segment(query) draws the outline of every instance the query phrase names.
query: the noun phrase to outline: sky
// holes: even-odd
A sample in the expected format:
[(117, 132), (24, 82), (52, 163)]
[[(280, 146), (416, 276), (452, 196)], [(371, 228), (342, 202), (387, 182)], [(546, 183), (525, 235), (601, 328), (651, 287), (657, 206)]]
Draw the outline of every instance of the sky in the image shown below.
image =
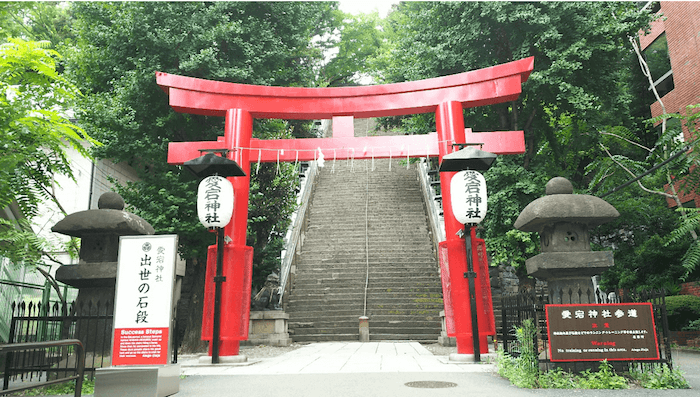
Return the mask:
[(377, 10), (381, 18), (386, 17), (391, 8), (391, 4), (398, 3), (399, 0), (341, 0), (339, 3), (339, 7), (341, 11), (352, 14), (365, 13), (369, 13), (375, 10)]

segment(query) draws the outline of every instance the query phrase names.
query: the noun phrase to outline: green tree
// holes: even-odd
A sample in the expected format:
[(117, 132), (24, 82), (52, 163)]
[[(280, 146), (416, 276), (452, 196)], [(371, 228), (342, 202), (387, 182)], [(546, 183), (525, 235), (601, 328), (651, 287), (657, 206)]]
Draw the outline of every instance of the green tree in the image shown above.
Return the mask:
[[(647, 28), (652, 16), (638, 12), (634, 2), (404, 2), (386, 19), (388, 43), (372, 62), (377, 79), (383, 82), (400, 82), (465, 72), (534, 56), (534, 69), (517, 101), (465, 110), (465, 125), (477, 131), (524, 130), (527, 153), (498, 161), (486, 174), (490, 194), (489, 215), (482, 226), (495, 264), (506, 263), (509, 256), (516, 266), (522, 264), (527, 256), (537, 253), (539, 245), (534, 235), (512, 231), (512, 224), (525, 205), (543, 194), (545, 181), (555, 176), (568, 177), (578, 190), (587, 186), (585, 167), (600, 155), (598, 130), (607, 125), (633, 127), (638, 121), (630, 85), (638, 74), (635, 58), (629, 50), (627, 37)], [(434, 130), (434, 115), (427, 114), (403, 119), (397, 123), (415, 134)]]
[(11, 37), (34, 41), (49, 41), (54, 49), (62, 51), (62, 47), (69, 44), (73, 37), (70, 28), (71, 17), (68, 12), (68, 3), (48, 1), (44, 2), (29, 2), (0, 2), (0, 24), (3, 28), (0, 32), (0, 36), (3, 40)]
[(29, 223), (38, 213), (40, 208), (47, 200), (63, 210), (52, 190), (56, 175), (65, 175), (73, 180), (73, 172), (65, 150), (70, 147), (85, 156), (90, 156), (84, 144), (88, 142), (95, 143), (83, 130), (68, 119), (67, 112), (80, 94), (79, 89), (57, 72), (56, 63), (60, 55), (49, 47), (49, 42), (36, 42), (10, 38), (0, 46), (0, 92), (4, 93), (0, 98), (0, 209), (15, 203), (27, 221), (19, 225), (0, 218), (0, 254), (17, 263), (36, 263), (46, 254), (47, 242), (33, 234)]
[[(122, 187), (119, 191), (132, 209), (151, 223), (158, 232), (177, 233), (180, 237), (180, 252), (189, 259), (185, 283), (190, 295), (183, 296), (181, 318), (190, 323), (186, 347), (198, 346), (205, 250), (215, 239), (196, 221), (196, 182), (186, 172), (165, 162), (168, 142), (214, 140), (223, 133), (223, 118), (176, 113), (169, 107), (167, 97), (155, 83), (155, 71), (228, 82), (284, 86), (312, 86), (317, 74), (314, 68), (322, 57), (322, 45), (315, 45), (311, 38), (329, 33), (335, 3), (317, 2), (217, 2), (206, 3), (176, 2), (71, 3), (77, 42), (66, 68), (86, 94), (79, 117), (85, 128), (105, 143), (95, 153), (97, 157), (129, 162), (138, 172), (141, 180)], [(254, 279), (260, 284), (279, 255), (279, 238), (285, 231), (290, 212), (293, 208), (296, 176), (292, 165), (280, 165), (280, 172), (275, 164), (262, 166), (259, 171), (253, 164), (247, 244), (254, 247)], [(270, 139), (303, 135), (309, 129), (297, 122), (254, 120), (254, 137)]]
[[(612, 193), (630, 184), (629, 180), (645, 194), (656, 196), (660, 206), (646, 209), (646, 213), (660, 213), (673, 220), (673, 230), (657, 227), (668, 223), (659, 221), (648, 223), (658, 226), (644, 230), (628, 226), (622, 226), (606, 235), (608, 239), (621, 235), (632, 243), (624, 247), (642, 251), (633, 262), (622, 261), (607, 273), (604, 281), (609, 285), (627, 288), (631, 286), (662, 287), (672, 290), (679, 280), (698, 276), (696, 269), (700, 271), (700, 245), (697, 232), (700, 228), (695, 211), (688, 213), (682, 206), (681, 196), (695, 193), (700, 182), (700, 160), (696, 149), (698, 145), (697, 124), (700, 114), (696, 110), (700, 105), (687, 106), (684, 114), (667, 114), (664, 102), (657, 91), (649, 66), (639, 47), (636, 37), (630, 37), (629, 41), (638, 59), (641, 73), (646, 79), (646, 87), (650, 87), (653, 98), (646, 103), (657, 101), (665, 114), (646, 121), (652, 128), (631, 130), (619, 127), (601, 131), (599, 145), (606, 155), (592, 162), (586, 169), (592, 177), (590, 190)], [(616, 195), (623, 198), (619, 205), (625, 206), (628, 201), (637, 201), (636, 197)], [(679, 214), (669, 215), (669, 203), (679, 208)], [(641, 240), (639, 234), (647, 236)], [(644, 130), (652, 132), (644, 134)]]
[(337, 27), (333, 35), (329, 38), (327, 51), (332, 53), (335, 48), (337, 51), (330, 60), (322, 65), (319, 69), (318, 85), (325, 86), (340, 86), (357, 85), (364, 75), (368, 75), (371, 70), (370, 60), (378, 55), (382, 49), (385, 34), (383, 20), (379, 17), (377, 12), (356, 15), (346, 14), (336, 9), (333, 14), (335, 23)]

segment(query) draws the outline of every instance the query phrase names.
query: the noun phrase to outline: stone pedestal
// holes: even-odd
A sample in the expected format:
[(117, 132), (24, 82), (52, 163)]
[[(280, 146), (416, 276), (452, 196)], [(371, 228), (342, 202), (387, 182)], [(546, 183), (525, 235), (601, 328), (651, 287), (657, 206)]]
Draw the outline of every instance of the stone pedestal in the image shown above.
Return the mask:
[(180, 368), (180, 364), (170, 364), (165, 366), (123, 367), (119, 367), (97, 368), (95, 375), (96, 377), (94, 397), (121, 397), (125, 396), (134, 397), (164, 397), (179, 393)]
[(289, 346), (292, 342), (288, 332), (288, 325), (289, 315), (282, 311), (274, 310), (268, 311), (250, 311), (249, 332), (248, 340), (240, 342), (245, 345)]
[(369, 322), (369, 318), (365, 316), (361, 316), (359, 319), (359, 341), (362, 342), (369, 342), (370, 340)]
[(442, 327), (441, 334), (438, 338), (438, 342), (441, 346), (450, 347), (456, 347), (456, 338), (447, 336), (445, 317), (445, 313), (443, 309), (440, 313)]
[(589, 251), (587, 252), (545, 252), (527, 260), (526, 267), (529, 275), (542, 280), (547, 280), (550, 303), (555, 304), (596, 304), (595, 287), (592, 282), (592, 277), (601, 273), (613, 264), (613, 253), (609, 251)]

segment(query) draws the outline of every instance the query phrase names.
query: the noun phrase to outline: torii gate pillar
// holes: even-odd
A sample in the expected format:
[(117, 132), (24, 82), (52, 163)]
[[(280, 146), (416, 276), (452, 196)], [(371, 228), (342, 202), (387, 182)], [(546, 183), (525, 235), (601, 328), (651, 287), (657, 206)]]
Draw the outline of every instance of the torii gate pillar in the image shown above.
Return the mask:
[[(446, 240), (438, 244), (444, 291), (444, 285), (449, 284), (448, 293), (442, 295), (445, 302), (446, 326), (448, 335), (456, 338), (458, 354), (474, 354), (472, 330), (472, 317), (467, 280), (462, 277), (467, 271), (466, 244), (475, 245), (475, 236), (459, 236), (458, 232), (464, 227), (453, 215), (451, 203), (451, 179), (457, 172), (440, 172), (443, 214)], [(452, 101), (439, 104), (436, 111), (436, 126), (439, 144), (439, 158), (441, 164), (443, 156), (453, 151), (450, 143), (466, 143), (462, 103)], [(488, 284), (489, 273), (477, 270), (475, 285), (477, 291), (471, 291), (478, 297), (488, 294), (488, 299), (477, 299), (480, 354), (488, 353), (487, 335), (495, 335), (495, 326), (490, 291), (481, 291), (484, 276)], [(472, 262), (478, 265), (479, 257)], [(472, 249), (473, 255), (478, 250)]]
[[(482, 149), (496, 154), (519, 154), (525, 151), (523, 131), (506, 131), (483, 133), (464, 132), (463, 107), (475, 107), (516, 100), (521, 92), (521, 84), (528, 78), (534, 67), (533, 57), (500, 65), (460, 74), (404, 83), (359, 87), (322, 88), (273, 87), (228, 83), (198, 79), (156, 72), (157, 82), (169, 96), (170, 105), (178, 112), (225, 117), (224, 136), (215, 141), (169, 143), (168, 164), (181, 164), (199, 156), (199, 150), (228, 150), (228, 157), (236, 161), (248, 177), (229, 178), (234, 188), (234, 217), (224, 231), (228, 239), (224, 247), (221, 319), (219, 354), (223, 356), (238, 356), (240, 340), (247, 340), (251, 289), (253, 249), (245, 245), (246, 239), (251, 162), (308, 161), (316, 159), (317, 150), (325, 150), (326, 158), (331, 152), (337, 160), (403, 157), (443, 156), (453, 151), (452, 145), (458, 143), (483, 143)], [(453, 217), (450, 201), (450, 180), (455, 173), (441, 173), (446, 240), (439, 244), (447, 329), (448, 336), (456, 337), (458, 353), (473, 354), (471, 320), (467, 281), (463, 276), (466, 271), (466, 240), (455, 233), (463, 226)], [(424, 113), (435, 111), (438, 132), (426, 135), (353, 137), (352, 119)], [(331, 119), (333, 123), (333, 138), (261, 140), (252, 138), (253, 118), (304, 119)], [(488, 352), (486, 337), (495, 333), (483, 242), (472, 234), (470, 242), (479, 244), (474, 253), (477, 275), (475, 295), (483, 297), (477, 300), (481, 354)], [(202, 340), (213, 340), (213, 282), (217, 247), (211, 246), (208, 253), (202, 332)]]
[[(246, 239), (250, 182), (250, 152), (246, 150), (235, 150), (235, 148), (250, 147), (254, 117), (247, 111), (242, 109), (228, 109), (225, 118), (224, 145), (229, 151), (228, 157), (237, 162), (246, 175), (245, 177), (236, 177), (226, 178), (233, 184), (234, 198), (234, 208), (231, 221), (226, 227), (224, 233), (227, 238), (224, 247), (223, 273), (227, 281), (221, 283), (221, 299), (220, 324), (226, 324), (220, 329), (219, 342), (219, 356), (235, 356), (239, 354), (240, 340), (247, 339), (249, 322), (248, 317), (240, 314), (249, 312), (251, 290), (253, 255), (253, 248), (246, 245)], [(204, 310), (202, 320), (202, 340), (213, 341), (213, 330), (214, 290), (212, 280), (214, 279), (216, 266), (217, 247), (213, 245), (208, 248)], [(211, 357), (213, 343), (209, 343), (209, 354)]]

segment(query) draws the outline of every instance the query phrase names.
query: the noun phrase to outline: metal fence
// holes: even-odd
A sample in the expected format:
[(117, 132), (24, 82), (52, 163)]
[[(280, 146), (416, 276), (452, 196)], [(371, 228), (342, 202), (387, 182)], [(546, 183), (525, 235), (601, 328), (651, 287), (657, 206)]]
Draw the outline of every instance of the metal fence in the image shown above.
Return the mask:
[(80, 397), (82, 392), (82, 383), (84, 379), (84, 373), (85, 355), (82, 343), (79, 340), (73, 339), (67, 340), (8, 344), (0, 346), (0, 355), (28, 351), (41, 352), (47, 349), (55, 350), (60, 348), (62, 353), (67, 357), (72, 356), (76, 358), (72, 361), (76, 364), (73, 369), (64, 369), (64, 375), (59, 375), (56, 379), (50, 380), (45, 378), (39, 382), (33, 382), (29, 384), (18, 384), (9, 390), (9, 377), (4, 377), (3, 382), (3, 388), (0, 395), (9, 394), (40, 387), (67, 382), (75, 380), (74, 393), (74, 397)]
[[(550, 304), (549, 295), (529, 292), (512, 295), (503, 295), (501, 299), (502, 303), (502, 324), (499, 337), (504, 351), (513, 356), (519, 356), (522, 347), (515, 335), (515, 328), (521, 326), (524, 320), (532, 319), (536, 329), (535, 337), (532, 342), (534, 351), (538, 353), (538, 360), (541, 368), (550, 369), (557, 365), (574, 371), (581, 371), (592, 367), (592, 363), (574, 361), (568, 362), (552, 362), (549, 356), (549, 344), (545, 311), (545, 305)], [(671, 354), (670, 338), (665, 301), (665, 289), (640, 292), (620, 291), (619, 294), (609, 294), (596, 290), (600, 302), (611, 303), (628, 303), (651, 302), (652, 306), (658, 344), (659, 360), (640, 360), (634, 362), (654, 362), (672, 365)], [(626, 365), (630, 362), (621, 362), (614, 366)], [(572, 296), (572, 302), (576, 302), (578, 297)]]
[[(21, 302), (11, 304), (12, 317), (9, 343), (21, 343), (51, 341), (66, 339), (78, 339), (83, 343), (86, 355), (85, 371), (92, 379), (96, 368), (110, 366), (110, 355), (113, 319), (113, 305), (112, 301), (63, 305), (58, 303), (43, 305), (39, 302)], [(65, 348), (30, 350), (14, 353), (8, 353), (4, 362), (4, 370), (5, 386), (10, 380), (19, 381), (38, 379), (45, 375), (48, 379), (54, 379), (75, 366)]]

